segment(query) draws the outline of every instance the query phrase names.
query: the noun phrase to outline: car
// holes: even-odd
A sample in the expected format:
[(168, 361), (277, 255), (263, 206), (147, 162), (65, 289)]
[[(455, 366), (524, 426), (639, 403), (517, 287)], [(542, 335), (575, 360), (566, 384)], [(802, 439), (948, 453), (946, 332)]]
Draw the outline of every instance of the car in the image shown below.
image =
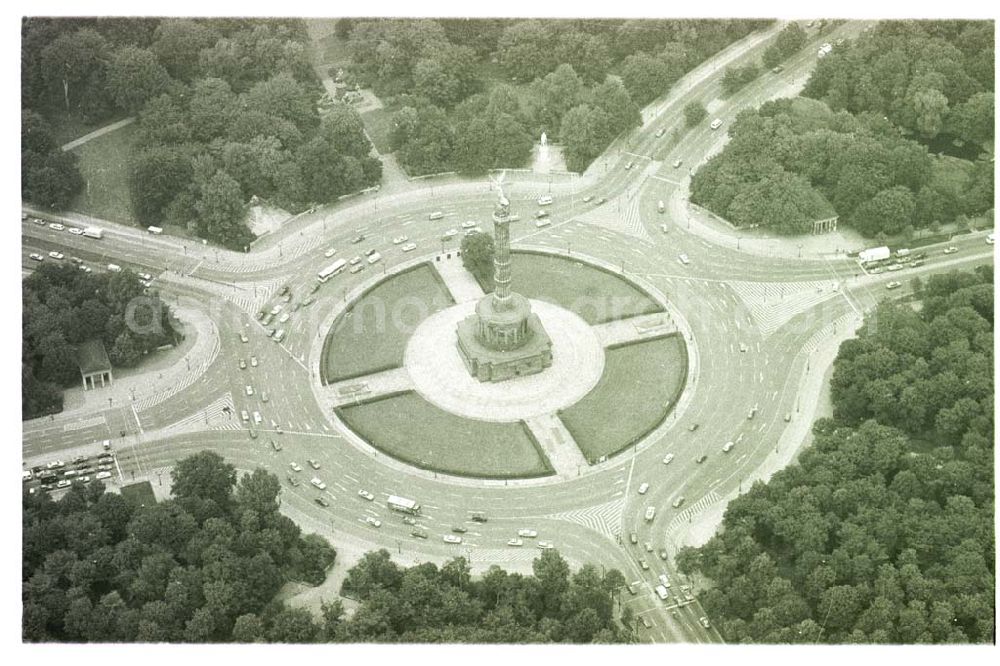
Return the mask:
[(314, 501), (321, 506), (325, 507), (329, 507), (330, 505), (329, 501), (324, 497), (322, 496), (317, 496)]
[(137, 273), (138, 277), (145, 281), (150, 282), (152, 281), (153, 277), (151, 274), (147, 273)]
[(410, 532), (410, 535), (416, 538), (427, 539), (429, 535), (425, 531), (417, 529)]
[(745, 353), (749, 350), (746, 344), (740, 341), (739, 346), (739, 350), (741, 353)]
[(329, 258), (333, 256), (337, 253), (337, 250), (333, 248), (328, 248), (324, 253), (325, 258)]
[(474, 511), (470, 513), (470, 519), (474, 522), (481, 523), (485, 523), (488, 521), (487, 517), (485, 513), (481, 511)]
[(300, 472), (304, 469), (296, 462), (291, 462), (289, 465), (290, 469), (295, 472)]
[(468, 229), (473, 228), (477, 226), (477, 222), (475, 221), (470, 220), (466, 221), (461, 224), (461, 228), (466, 229)]
[(639, 616), (642, 625), (647, 629), (652, 628), (653, 624), (651, 620), (644, 615)]
[(272, 420), (271, 424), (275, 431), (279, 434), (283, 434), (283, 432), (284, 432), (282, 428), (279, 424)]
[(607, 202), (607, 199), (604, 197), (599, 197), (595, 203), (595, 205), (600, 205)]
[(310, 296), (311, 297), (306, 298), (302, 303), (303, 306), (306, 307), (314, 303), (315, 303), (316, 299)]
[(250, 438), (254, 440), (258, 438), (258, 434), (256, 430), (252, 427), (249, 427), (249, 432)]
[(508, 540), (506, 545), (513, 547), (519, 547), (523, 546), (524, 541), (520, 538), (515, 537)]
[(661, 585), (662, 585), (666, 588), (670, 588), (670, 583), (667, 574), (663, 573), (658, 575), (658, 579)]
[(285, 312), (278, 319), (279, 323), (284, 323), (288, 321), (291, 315), (289, 312)]
[(404, 243), (408, 240), (408, 237), (404, 235), (401, 236), (393, 237), (392, 242), (394, 245), (398, 245)]
[(629, 539), (630, 543), (634, 545), (638, 544), (638, 538), (637, 533), (633, 531), (634, 532), (630, 532)]
[(648, 506), (645, 511), (644, 515), (645, 521), (652, 521), (655, 516), (655, 506)]
[(310, 466), (311, 468), (315, 470), (320, 470), (321, 466), (319, 462), (313, 459), (308, 459), (307, 462)]
[(624, 166), (625, 170), (629, 170), (633, 168), (634, 166), (634, 161), (630, 161)]
[(546, 541), (537, 541), (537, 548), (545, 550), (553, 549), (555, 545), (550, 542)]
[(672, 453), (668, 453), (668, 454), (664, 456), (663, 461), (662, 459), (663, 464), (668, 465), (672, 462), (674, 458), (674, 454)]
[(785, 68), (781, 65), (776, 65), (778, 66), (773, 67), (771, 71), (776, 74), (781, 72)]
[(56, 484), (56, 488), (66, 488), (72, 485), (71, 481), (67, 479), (62, 479), (64, 480), (59, 480)]
[(310, 482), (313, 486), (320, 490), (325, 490), (327, 486), (323, 481), (316, 477), (313, 477)]
[(401, 247), (403, 252), (409, 252), (415, 249), (416, 249), (417, 245), (416, 243), (411, 242), (406, 244)]
[(656, 138), (662, 137), (665, 132), (665, 128), (661, 128), (656, 131), (655, 136)]
[(241, 370), (245, 370), (247, 366), (245, 359), (240, 358), (242, 359), (239, 359), (239, 367)]
[(890, 272), (894, 272), (902, 269), (904, 266), (898, 263), (893, 263), (886, 268)]
[(371, 516), (367, 516), (365, 519), (365, 523), (375, 528), (379, 528), (382, 524), (380, 520)]
[(56, 460), (48, 463), (47, 462), (46, 469), (56, 469), (61, 468), (65, 466), (65, 462), (60, 460)]
[(945, 255), (950, 254), (958, 252), (958, 248), (954, 246), (950, 246), (946, 248), (945, 248), (943, 252)]
[(700, 464), (704, 462), (707, 458), (707, 455), (703, 454), (695, 458), (695, 460), (696, 464)]
[(64, 254), (61, 253), (56, 251), (49, 251), (48, 256), (54, 259), (61, 260), (64, 258)]
[(699, 622), (705, 629), (710, 628), (710, 623), (708, 619), (709, 618), (703, 616), (703, 617), (699, 618)]
[(68, 230), (70, 234), (77, 235), (83, 235), (83, 230), (79, 228), (74, 227), (70, 227)]
[(300, 484), (299, 480), (293, 476), (289, 475), (285, 477), (289, 485), (293, 487), (298, 487)]
[(715, 130), (719, 129), (722, 125), (722, 120), (717, 118), (710, 123), (710, 129)]
[(535, 224), (536, 228), (542, 228), (551, 225), (551, 220), (546, 218), (537, 220)]
[(986, 236), (985, 241), (986, 243), (991, 245), (995, 243), (995, 237), (993, 233), (991, 233)]
[(649, 565), (646, 561), (645, 559), (639, 559), (639, 564), (642, 570), (649, 570)]
[(451, 534), (443, 535), (443, 542), (451, 544), (462, 544), (462, 537)]
[(649, 487), (649, 483), (644, 482), (639, 486), (638, 490), (638, 494), (643, 495), (647, 492)]
[(261, 401), (266, 404), (269, 400), (267, 393), (262, 391), (261, 394)]
[(463, 526), (454, 526), (451, 528), (452, 532), (459, 533), (465, 533), (469, 530)]
[(455, 229), (446, 230), (442, 236), (442, 240), (447, 240), (452, 238), (458, 234), (458, 231)]
[(519, 529), (517, 533), (519, 537), (529, 538), (533, 538), (537, 537), (537, 531), (532, 529), (524, 528)]
[(688, 257), (685, 253), (681, 253), (678, 257), (679, 262), (683, 264), (683, 265), (687, 265), (691, 262), (690, 261)]
[(365, 257), (369, 257), (377, 252), (374, 248), (372, 248), (365, 251), (364, 254)]
[(545, 210), (539, 210), (534, 215), (535, 219), (541, 219), (546, 218), (549, 216), (549, 212)]
[(111, 470), (113, 469), (113, 465), (109, 463), (103, 463), (97, 465), (97, 469), (101, 471)]
[(350, 259), (348, 263), (352, 266), (360, 264), (363, 258), (359, 255)]
[(414, 526), (416, 525), (416, 521), (413, 517), (409, 516), (404, 516), (402, 520), (403, 520), (403, 523), (409, 525)]
[(588, 203), (594, 199), (593, 195), (588, 195), (584, 197), (583, 200), (584, 203)]
[(923, 265), (924, 264), (923, 260), (917, 259), (912, 261), (909, 265), (911, 267), (915, 268)]
[(668, 554), (665, 548), (661, 548), (658, 552), (658, 557), (659, 555), (660, 559), (666, 561), (668, 558)]
[(684, 162), (680, 159), (676, 159), (673, 164), (673, 168), (680, 168)]
[(44, 259), (45, 258), (41, 255), (36, 253), (31, 253), (30, 255), (29, 253), (29, 258), (36, 261), (43, 261)]
[(669, 591), (662, 585), (656, 585), (654, 590), (658, 597), (662, 601), (669, 601)]
[(253, 389), (251, 385), (246, 385), (245, 388), (245, 392), (247, 396), (252, 396), (254, 393)]
[(279, 296), (283, 296), (286, 295), (290, 293), (290, 287), (286, 284), (287, 285), (283, 285), (279, 292)]
[(57, 223), (50, 223), (49, 222), (48, 227), (53, 230), (60, 231), (64, 230), (64, 225)]
[(683, 596), (684, 600), (689, 602), (694, 601), (694, 597), (692, 593), (689, 591), (684, 591)]
[(274, 338), (274, 337), (276, 333), (277, 332), (275, 328), (268, 328), (264, 330), (268, 338)]
[(886, 286), (886, 288), (890, 290), (898, 288), (902, 285), (899, 281), (890, 281)]
[(676, 498), (674, 502), (672, 504), (673, 508), (680, 508), (683, 504), (685, 500), (684, 496), (679, 496), (681, 497)]
[(648, 552), (653, 552), (653, 548), (650, 542), (646, 541), (648, 542), (644, 542), (643, 546), (645, 551)]
[(33, 474), (30, 470), (22, 470), (22, 482), (28, 482), (34, 479)]
[(249, 339), (243, 332), (239, 333), (239, 338), (242, 343), (249, 343)]
[(689, 431), (692, 432), (696, 431), (699, 427), (699, 423), (692, 423), (688, 428)]
[(112, 477), (112, 473), (109, 471), (99, 471), (95, 476), (96, 479), (101, 480), (107, 479)]
[(354, 244), (358, 244), (364, 241), (366, 237), (362, 234), (358, 234), (351, 239), (351, 243)]
[(727, 441), (722, 448), (723, 452), (727, 453), (731, 451), (735, 445), (736, 444), (732, 441)]
[(370, 501), (374, 501), (375, 497), (372, 493), (364, 489), (360, 489), (357, 494), (366, 500)]
[(86, 273), (91, 273), (94, 271), (93, 270), (90, 266), (80, 265), (79, 268), (82, 271)]
[(368, 264), (374, 264), (382, 259), (381, 253), (375, 252), (368, 256), (367, 260)]
[(364, 270), (366, 265), (362, 264), (358, 264), (353, 266), (352, 266), (349, 271), (351, 274), (355, 274), (360, 272)]
[(276, 452), (278, 452), (282, 450), (282, 445), (274, 440), (269, 440), (270, 445), (272, 449)]
[[(310, 294), (314, 294), (321, 288), (323, 283), (319, 282), (315, 282), (310, 289)], [(305, 306), (309, 304), (304, 302)]]

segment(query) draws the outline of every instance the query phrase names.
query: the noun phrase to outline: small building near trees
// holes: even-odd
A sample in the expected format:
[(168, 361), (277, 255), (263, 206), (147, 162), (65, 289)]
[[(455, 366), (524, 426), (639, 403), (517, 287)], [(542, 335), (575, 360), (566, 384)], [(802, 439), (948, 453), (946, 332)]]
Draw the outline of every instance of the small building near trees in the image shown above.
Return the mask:
[(99, 380), (101, 387), (113, 385), (112, 367), (103, 342), (99, 339), (93, 339), (81, 343), (77, 348), (77, 362), (79, 366), (82, 378), (84, 390), (96, 389)]

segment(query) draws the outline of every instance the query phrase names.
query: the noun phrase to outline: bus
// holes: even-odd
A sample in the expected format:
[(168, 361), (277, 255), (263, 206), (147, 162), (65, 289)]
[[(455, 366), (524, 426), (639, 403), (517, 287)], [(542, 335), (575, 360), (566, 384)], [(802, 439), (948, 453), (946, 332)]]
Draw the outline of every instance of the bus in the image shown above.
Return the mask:
[(346, 259), (340, 259), (329, 266), (320, 271), (318, 277), (319, 282), (324, 283), (331, 277), (337, 274), (343, 270), (347, 264)]
[(397, 496), (390, 495), (387, 500), (387, 504), (390, 509), (396, 511), (411, 514), (418, 514), (421, 508), (419, 504), (412, 500)]

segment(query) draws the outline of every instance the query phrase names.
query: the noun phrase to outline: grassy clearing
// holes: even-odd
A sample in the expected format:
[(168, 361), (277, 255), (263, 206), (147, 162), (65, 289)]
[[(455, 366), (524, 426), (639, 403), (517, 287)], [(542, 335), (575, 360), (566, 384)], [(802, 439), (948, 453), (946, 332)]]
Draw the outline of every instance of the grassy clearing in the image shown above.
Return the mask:
[[(624, 279), (594, 267), (555, 255), (546, 255), (514, 251), (512, 255), (513, 289), (526, 297), (551, 302), (575, 313), (591, 325), (634, 316), (662, 311), (662, 307), (643, 292)], [(482, 285), (486, 293), (493, 292), (492, 274), (486, 284)]]
[(500, 478), (540, 476), (550, 473), (547, 462), (538, 451), (521, 423), (493, 423), (464, 418), (441, 410), (413, 392), (403, 394), (365, 404), (340, 409), (339, 414), (346, 424), (375, 447), (397, 458), (419, 467), (462, 476)]
[(316, 45), (321, 57), (321, 62), (327, 65), (334, 65), (342, 67), (350, 63), (351, 59), (350, 51), (348, 41), (338, 38), (336, 34), (332, 33), (316, 40)]
[(667, 412), (667, 406), (673, 404), (683, 386), (687, 363), (686, 349), (681, 337), (675, 336), (646, 341), (607, 350), (604, 373), (596, 386), (582, 399), (560, 413), (562, 420), (586, 458), (592, 463), (605, 455), (610, 455), (632, 445), (661, 423)]
[[(323, 380), (333, 382), (382, 370), (401, 366), (407, 341), (417, 326), (429, 316), (454, 303), (450, 294), (431, 266), (424, 264), (383, 282), (364, 295), (336, 320), (324, 346), (323, 365)], [(368, 270), (380, 270), (377, 266)]]
[(389, 138), (393, 125), (392, 117), (397, 110), (384, 107), (377, 109), (371, 110), (360, 114), (370, 138), (380, 153), (388, 153), (392, 152)]
[(79, 156), (79, 166), (81, 174), (87, 184), (71, 204), (72, 210), (117, 222), (134, 223), (127, 184), (127, 165), (137, 126), (133, 123), (87, 142), (71, 151)]
[(140, 506), (152, 506), (156, 504), (155, 495), (150, 482), (145, 481), (126, 485), (121, 488), (121, 496)]

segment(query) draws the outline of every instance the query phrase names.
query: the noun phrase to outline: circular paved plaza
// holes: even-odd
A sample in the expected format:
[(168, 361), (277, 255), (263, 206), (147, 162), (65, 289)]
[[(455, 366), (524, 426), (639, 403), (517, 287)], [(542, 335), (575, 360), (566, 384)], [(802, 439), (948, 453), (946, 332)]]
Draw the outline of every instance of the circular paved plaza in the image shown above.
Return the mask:
[(538, 374), (515, 378), (495, 383), (478, 381), (469, 374), (457, 350), (456, 325), (475, 310), (476, 302), (466, 302), (436, 313), (422, 322), (409, 340), (404, 357), (404, 365), (418, 392), (427, 400), (442, 409), (457, 415), (486, 421), (511, 422), (553, 413), (574, 404), (591, 390), (600, 379), (604, 368), (604, 350), (592, 327), (574, 313), (545, 301), (531, 300), (532, 309), (540, 318), (552, 342), (553, 360), (551, 367)]

